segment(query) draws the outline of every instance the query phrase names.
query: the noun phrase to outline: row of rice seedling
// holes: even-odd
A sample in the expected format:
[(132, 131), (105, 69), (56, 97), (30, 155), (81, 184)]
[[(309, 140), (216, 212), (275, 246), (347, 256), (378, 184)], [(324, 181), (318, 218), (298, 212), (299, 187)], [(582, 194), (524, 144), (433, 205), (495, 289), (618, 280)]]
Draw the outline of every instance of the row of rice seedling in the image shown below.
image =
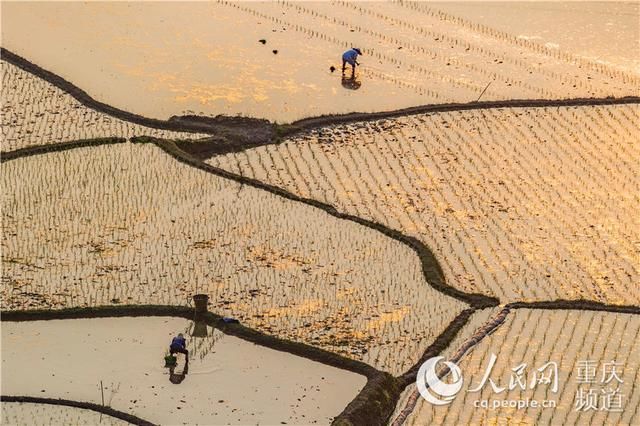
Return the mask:
[[(391, 86), (397, 86), (404, 89), (411, 88), (428, 97), (423, 103), (459, 101), (466, 101), (476, 97), (483, 88), (481, 84), (473, 82), (466, 78), (451, 77), (448, 72), (434, 71), (432, 67), (423, 66), (420, 62), (409, 62), (397, 57), (395, 52), (388, 54), (371, 47), (379, 42), (366, 36), (358, 38), (368, 46), (365, 50), (365, 55), (370, 57), (366, 66), (362, 67), (361, 72)], [(266, 19), (277, 26), (311, 38), (320, 43), (327, 43), (338, 49), (347, 49), (352, 47), (353, 34), (344, 25), (340, 26), (330, 20), (319, 26), (317, 16), (312, 14), (307, 16), (299, 14), (293, 19), (287, 17), (280, 5), (263, 3), (241, 4), (221, 0), (220, 4), (236, 9), (260, 20)], [(358, 110), (372, 110), (371, 105), (362, 104)], [(338, 55), (335, 61), (340, 61)], [(447, 86), (443, 91), (443, 84)], [(302, 6), (302, 10), (308, 10)]]
[[(514, 47), (524, 55), (530, 52), (537, 55), (541, 59), (534, 64), (535, 68), (540, 68), (555, 60), (575, 65), (575, 68), (587, 70), (591, 73), (597, 73), (601, 75), (628, 85), (637, 85), (640, 81), (638, 76), (614, 68), (602, 60), (597, 60), (572, 52), (551, 47), (534, 41), (519, 34), (505, 32), (452, 14), (433, 6), (418, 2), (409, 2), (400, 1), (392, 3), (395, 10), (399, 6), (405, 9), (406, 17), (411, 17), (418, 22), (423, 22), (427, 20), (434, 20), (448, 26), (454, 33), (467, 32), (475, 39), (484, 38), (489, 46), (493, 40), (502, 46), (509, 45)], [(387, 12), (392, 8), (386, 8)]]
[[(443, 356), (445, 360), (450, 360), (456, 353), (481, 327), (487, 323), (500, 312), (500, 308), (488, 308), (475, 311), (449, 344), (437, 355)], [(391, 423), (397, 422), (400, 415), (402, 415), (403, 410), (411, 410), (411, 406), (415, 410), (417, 403), (411, 399), (420, 399), (419, 393), (416, 395), (417, 390), (415, 382), (409, 385), (400, 396), (394, 412), (391, 417)]]
[[(499, 79), (512, 86), (519, 86), (541, 94), (556, 90), (556, 96), (560, 93), (578, 92), (596, 94), (591, 78), (580, 78), (572, 73), (560, 73), (560, 63), (554, 63), (552, 68), (548, 67), (549, 61), (545, 61), (544, 66), (539, 61), (539, 53), (530, 53), (522, 50), (521, 46), (514, 46), (509, 43), (486, 43), (486, 35), (480, 36), (469, 27), (457, 28), (450, 22), (445, 22), (436, 14), (420, 14), (404, 7), (406, 4), (378, 3), (366, 5), (336, 0), (332, 4), (353, 10), (376, 19), (378, 24), (393, 28), (382, 33), (382, 37), (416, 52), (427, 54), (432, 58), (447, 63), (455, 68), (462, 67), (482, 75), (490, 80)], [(405, 42), (392, 36), (399, 33), (397, 28), (415, 36)], [(460, 61), (457, 57), (463, 49), (466, 61)], [(473, 56), (484, 60), (479, 62), (467, 60)], [(574, 65), (564, 64), (574, 69)], [(499, 90), (509, 89), (504, 87)]]
[(126, 144), (85, 148), (18, 159), (2, 165), (3, 201), (3, 280), (2, 305), (4, 309), (62, 308), (116, 304), (188, 304), (194, 293), (209, 293), (213, 312), (240, 319), (244, 324), (268, 333), (326, 348), (399, 374), (419, 359), (424, 349), (466, 305), (433, 290), (424, 279), (419, 260), (413, 251), (397, 241), (355, 223), (335, 218), (318, 209), (212, 175), (180, 163), (153, 145)]
[[(589, 68), (583, 69), (580, 62), (550, 58), (540, 66), (540, 53), (507, 43), (486, 43), (492, 39), (486, 35), (481, 37), (469, 28), (463, 29), (449, 22), (444, 22), (437, 16), (418, 14), (396, 4), (386, 3), (367, 5), (357, 5), (346, 2), (305, 4), (283, 1), (277, 5), (269, 4), (237, 5), (233, 3), (223, 2), (240, 10), (321, 40), (345, 45), (356, 36), (365, 49), (366, 64), (373, 60), (376, 67), (385, 67), (390, 75), (400, 75), (408, 81), (416, 82), (437, 92), (445, 92), (458, 101), (475, 99), (490, 80), (492, 85), (483, 96), (487, 99), (542, 98), (593, 96), (619, 96), (629, 94), (629, 82), (623, 78), (614, 78), (608, 73), (603, 74)], [(295, 13), (295, 21), (288, 15)], [(448, 90), (442, 90), (443, 84)]]
[[(326, 34), (330, 34), (339, 39), (343, 38), (347, 40), (354, 37), (356, 32), (366, 46), (378, 45), (381, 50), (393, 45), (392, 48), (404, 47), (410, 52), (417, 53), (412, 44), (394, 38), (385, 33), (373, 29), (379, 26), (364, 26), (360, 20), (357, 24), (354, 17), (345, 18), (344, 10), (337, 9), (334, 5), (327, 3), (323, 4), (307, 5), (294, 2), (283, 1), (279, 4), (286, 10), (294, 10), (298, 15), (296, 21), (307, 24), (313, 34), (317, 34), (321, 38), (327, 38)], [(446, 73), (433, 72), (433, 67), (423, 67), (420, 63), (415, 63), (409, 68), (436, 80), (449, 84), (455, 88), (464, 88), (474, 90), (478, 90), (478, 85), (470, 83), (471, 79), (460, 79), (452, 78)], [(397, 66), (405, 64), (398, 58), (406, 56), (406, 51), (396, 52), (392, 55), (379, 51), (375, 48), (367, 48), (365, 55)], [(260, 10), (277, 14), (277, 11), (263, 3), (262, 5), (253, 5)], [(318, 21), (322, 22), (322, 31), (317, 31)], [(431, 53), (423, 49), (420, 53)], [(438, 55), (431, 55), (433, 60)], [(304, 31), (304, 27), (296, 26)]]
[(80, 425), (103, 424), (109, 426), (124, 426), (130, 424), (125, 421), (87, 409), (57, 405), (33, 403), (3, 402), (0, 407), (2, 416), (1, 421), (3, 425), (11, 425), (15, 426), (24, 425)]
[[(341, 34), (346, 38), (353, 37), (354, 32), (365, 41), (365, 45), (377, 47), (367, 49), (366, 53), (377, 59), (408, 66), (408, 70), (417, 71), (436, 81), (440, 80), (447, 85), (467, 87), (473, 90), (481, 91), (486, 83), (477, 83), (493, 81), (493, 86), (484, 93), (485, 99), (501, 99), (529, 97), (542, 98), (557, 97), (559, 93), (578, 92), (577, 85), (565, 88), (563, 82), (544, 74), (535, 79), (534, 84), (528, 83), (531, 67), (510, 68), (510, 65), (525, 64), (520, 55), (511, 55), (518, 58), (512, 64), (495, 58), (499, 56), (492, 52), (484, 52), (477, 56), (479, 48), (471, 52), (470, 46), (445, 27), (442, 34), (431, 31), (431, 25), (427, 26), (422, 22), (420, 27), (409, 24), (402, 20), (394, 19), (390, 15), (403, 9), (388, 3), (384, 5), (389, 10), (384, 13), (374, 11), (365, 6), (344, 2), (304, 5), (293, 2), (282, 2), (286, 7), (291, 8), (300, 13), (308, 14), (316, 20), (321, 19), (328, 24), (322, 28), (331, 34)], [(362, 19), (350, 18), (353, 13), (358, 13), (373, 24), (363, 26)], [(465, 60), (457, 59), (464, 51)], [(334, 24), (330, 31), (325, 27)], [(345, 11), (349, 17), (345, 19)]]
[[(204, 337), (186, 335), (190, 353), (188, 367), (183, 356), (179, 355), (175, 369), (164, 368), (164, 357), (173, 336), (189, 327), (190, 321), (181, 318), (161, 317), (137, 317), (15, 322), (3, 323), (3, 394), (57, 398), (101, 404), (104, 395), (104, 405), (156, 424), (298, 424), (315, 423), (328, 424), (362, 389), (367, 380), (364, 376), (280, 351), (254, 344), (233, 336), (218, 337), (220, 332), (206, 328), (210, 336)], [(53, 415), (45, 407), (39, 417), (44, 416), (45, 422), (33, 422), (21, 424), (49, 424), (46, 419)], [(54, 422), (50, 424), (99, 424), (89, 419), (81, 422)], [(199, 350), (203, 347), (212, 349), (205, 353)]]
[[(413, 413), (408, 417), (406, 424), (625, 424), (630, 425), (639, 423), (640, 392), (638, 388), (640, 353), (640, 316), (628, 314), (582, 311), (515, 310), (510, 313), (505, 323), (468, 353), (459, 364), (464, 380), (462, 389), (450, 404), (437, 407), (420, 398)], [(476, 392), (487, 371), (496, 388), (488, 381)], [(522, 401), (528, 406), (514, 407), (510, 401)], [(547, 408), (531, 406), (534, 400), (541, 404), (546, 401)], [(477, 401), (488, 401), (489, 408), (478, 407)], [(493, 367), (489, 368), (494, 354), (496, 358)], [(550, 380), (536, 381), (543, 376)], [(557, 366), (557, 376), (553, 373)]]
[(146, 135), (165, 138), (188, 139), (195, 139), (208, 136), (203, 134), (167, 131), (150, 128), (124, 121), (93, 110), (84, 106), (70, 95), (59, 89), (48, 82), (21, 69), (5, 61), (0, 61), (0, 67), (2, 74), (2, 84), (0, 88), (1, 110), (2, 151), (10, 151), (35, 145), (51, 144), (81, 139), (105, 137), (129, 137)]
[(463, 291), (488, 293), (505, 301), (526, 300), (587, 299), (616, 304), (634, 304), (640, 297), (634, 284), (640, 277), (640, 269), (632, 242), (638, 238), (637, 211), (639, 204), (640, 178), (634, 166), (640, 159), (640, 147), (637, 143), (638, 105), (581, 107), (492, 109), (422, 115), (362, 124), (335, 126), (301, 135), (280, 144), (210, 159), (208, 163), (283, 187), (295, 193), (334, 205), (339, 210), (363, 217), (416, 237), (433, 249), (450, 284)]

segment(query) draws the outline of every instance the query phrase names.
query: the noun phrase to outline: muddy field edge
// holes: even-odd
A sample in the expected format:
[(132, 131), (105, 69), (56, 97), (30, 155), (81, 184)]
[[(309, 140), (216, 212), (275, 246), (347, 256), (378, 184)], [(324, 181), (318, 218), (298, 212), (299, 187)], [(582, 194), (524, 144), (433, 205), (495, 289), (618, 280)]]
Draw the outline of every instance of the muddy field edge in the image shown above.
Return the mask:
[(369, 378), (381, 374), (386, 374), (365, 363), (309, 345), (272, 336), (250, 328), (238, 323), (224, 323), (222, 316), (209, 312), (195, 316), (193, 308), (185, 306), (145, 305), (123, 305), (119, 306), (107, 306), (80, 308), (70, 308), (51, 310), (22, 310), (0, 311), (0, 318), (4, 321), (15, 322), (57, 320), (103, 318), (134, 317), (154, 317), (163, 316), (183, 318), (189, 320), (202, 321), (226, 334), (272, 349), (285, 352), (327, 365), (356, 373)]
[(63, 399), (23, 396), (0, 395), (0, 402), (21, 403), (29, 403), (55, 405), (77, 408), (89, 410), (110, 416), (138, 426), (154, 426), (155, 424), (131, 414), (114, 409), (110, 407), (88, 402)]
[(108, 137), (106, 138), (101, 138), (83, 139), (51, 144), (38, 145), (27, 147), (5, 152), (0, 152), (0, 163), (4, 163), (13, 160), (21, 158), (55, 152), (59, 152), (77, 148), (92, 147), (104, 145), (123, 143), (127, 142), (127, 138), (113, 137)]

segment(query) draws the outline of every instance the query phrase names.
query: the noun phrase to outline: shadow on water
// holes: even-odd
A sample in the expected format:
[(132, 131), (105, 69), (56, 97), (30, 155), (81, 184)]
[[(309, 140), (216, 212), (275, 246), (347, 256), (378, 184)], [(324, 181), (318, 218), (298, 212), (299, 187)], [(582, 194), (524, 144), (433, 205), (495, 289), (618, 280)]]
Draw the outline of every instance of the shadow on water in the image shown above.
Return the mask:
[(191, 357), (199, 361), (203, 361), (213, 350), (216, 343), (225, 336), (224, 333), (209, 326), (203, 321), (194, 321), (189, 323), (189, 324), (184, 331), (184, 333), (191, 337), (187, 341), (187, 348)]
[(347, 75), (342, 75), (342, 79), (341, 82), (342, 86), (346, 89), (353, 90), (357, 90), (361, 87), (362, 83), (357, 79), (356, 80), (355, 74), (352, 73), (350, 77), (345, 76)]
[(172, 365), (169, 369), (170, 374), (169, 378), (170, 382), (174, 384), (179, 384), (183, 382), (186, 377), (188, 373), (189, 364), (188, 359), (187, 359), (181, 372), (180, 373), (176, 373), (175, 371), (176, 367)]

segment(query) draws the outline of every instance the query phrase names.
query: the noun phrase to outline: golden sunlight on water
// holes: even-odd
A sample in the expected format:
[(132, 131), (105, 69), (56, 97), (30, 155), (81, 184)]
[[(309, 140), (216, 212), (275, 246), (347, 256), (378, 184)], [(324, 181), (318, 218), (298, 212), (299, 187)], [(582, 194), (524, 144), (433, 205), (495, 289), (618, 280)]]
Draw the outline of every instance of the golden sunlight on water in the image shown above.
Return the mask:
[[(563, 6), (559, 12), (551, 15), (534, 4), (504, 7), (504, 22), (520, 22), (519, 17), (533, 15), (526, 29), (508, 27), (479, 15), (480, 21), (497, 27), (504, 34), (454, 18), (475, 13), (476, 5), (447, 4), (436, 6), (408, 3), (386, 3), (306, 2), (301, 3), (221, 2), (211, 3), (145, 2), (79, 3), (5, 3), (2, 24), (2, 46), (66, 78), (102, 102), (146, 116), (165, 119), (178, 114), (241, 114), (285, 122), (309, 116), (357, 111), (370, 112), (432, 103), (467, 102), (477, 99), (488, 82), (492, 82), (482, 99), (544, 98), (629, 95), (630, 89), (622, 74), (637, 65), (638, 55), (628, 45), (638, 38), (638, 28), (630, 24), (615, 27), (597, 44), (587, 36), (592, 27), (573, 25), (569, 34), (553, 32), (537, 36), (539, 28), (557, 26), (579, 6)], [(361, 47), (364, 53), (355, 80), (340, 79), (341, 53), (352, 46)], [(632, 17), (637, 15), (637, 6), (616, 6)], [(582, 22), (602, 8), (591, 4), (592, 14), (579, 13)], [(608, 49), (613, 42), (618, 48)]]

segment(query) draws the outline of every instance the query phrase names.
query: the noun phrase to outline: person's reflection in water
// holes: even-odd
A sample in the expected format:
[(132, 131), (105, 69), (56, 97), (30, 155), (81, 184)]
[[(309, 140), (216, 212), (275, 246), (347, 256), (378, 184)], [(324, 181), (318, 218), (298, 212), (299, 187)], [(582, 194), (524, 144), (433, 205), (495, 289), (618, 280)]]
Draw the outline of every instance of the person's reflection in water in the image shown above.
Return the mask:
[(174, 384), (180, 384), (185, 378), (188, 373), (188, 359), (187, 359), (181, 373), (176, 375), (175, 370), (175, 366), (173, 366), (169, 368), (170, 374), (170, 382)]
[(342, 76), (342, 80), (341, 82), (343, 87), (347, 89), (353, 90), (357, 90), (361, 87), (362, 83), (358, 80), (356, 78), (354, 73), (352, 73), (350, 77), (346, 77), (345, 75)]

